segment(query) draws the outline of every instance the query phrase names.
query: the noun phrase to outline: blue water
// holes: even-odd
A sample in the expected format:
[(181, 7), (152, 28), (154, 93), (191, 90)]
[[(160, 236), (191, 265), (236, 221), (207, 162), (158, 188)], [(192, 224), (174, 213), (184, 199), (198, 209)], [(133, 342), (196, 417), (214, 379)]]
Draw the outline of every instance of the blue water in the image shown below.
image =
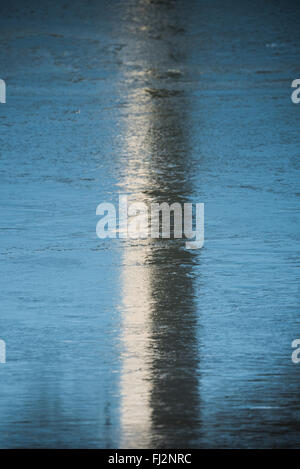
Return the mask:
[[(296, 2), (157, 0), (42, 2), (20, 0), (0, 5), (0, 77), (7, 83), (7, 104), (0, 104), (1, 145), (0, 150), (0, 184), (1, 288), (0, 338), (7, 342), (7, 363), (0, 366), (0, 448), (99, 448), (114, 447), (153, 448), (168, 447), (231, 448), (300, 447), (300, 366), (291, 362), (291, 342), (300, 336), (299, 305), (299, 107), (291, 102), (291, 81), (299, 77), (300, 39), (300, 9)], [(99, 240), (96, 235), (96, 206), (102, 202), (116, 202), (120, 192), (147, 202), (205, 202), (205, 245), (201, 250), (187, 251), (183, 240)]]

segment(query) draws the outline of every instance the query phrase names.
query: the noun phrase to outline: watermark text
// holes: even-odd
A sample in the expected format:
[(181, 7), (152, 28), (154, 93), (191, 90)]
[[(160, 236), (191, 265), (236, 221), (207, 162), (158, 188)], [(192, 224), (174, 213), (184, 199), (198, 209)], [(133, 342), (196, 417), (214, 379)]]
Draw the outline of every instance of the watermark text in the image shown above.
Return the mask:
[(291, 347), (295, 349), (292, 354), (292, 362), (295, 364), (299, 364), (300, 362), (300, 339), (296, 339), (292, 341)]
[(97, 235), (100, 239), (111, 238), (152, 239), (161, 238), (165, 239), (174, 238), (187, 238), (186, 245), (186, 249), (197, 249), (202, 248), (204, 241), (204, 203), (187, 203), (181, 204), (177, 202), (169, 204), (167, 202), (146, 204), (145, 202), (135, 201), (129, 203), (127, 195), (119, 195), (118, 211), (114, 204), (105, 202), (98, 205), (96, 211), (96, 215), (103, 217), (98, 221), (96, 228)]
[(0, 339), (0, 364), (5, 364), (6, 362), (6, 345), (5, 341)]
[(6, 84), (4, 80), (0, 79), (0, 103), (5, 104), (6, 102)]

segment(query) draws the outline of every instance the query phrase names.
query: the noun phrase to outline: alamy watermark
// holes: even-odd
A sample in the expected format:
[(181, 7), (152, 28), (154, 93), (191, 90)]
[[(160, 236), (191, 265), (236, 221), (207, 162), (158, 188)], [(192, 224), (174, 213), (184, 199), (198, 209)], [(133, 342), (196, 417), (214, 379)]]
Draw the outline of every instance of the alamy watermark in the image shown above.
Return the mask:
[(0, 103), (1, 103), (5, 104), (6, 102), (6, 84), (4, 80), (0, 79)]
[(114, 204), (105, 202), (98, 205), (96, 211), (96, 215), (103, 217), (98, 221), (96, 228), (97, 236), (101, 239), (109, 238), (154, 239), (161, 238), (165, 239), (174, 238), (187, 238), (186, 245), (186, 249), (201, 249), (204, 243), (204, 203), (187, 203), (181, 204), (177, 202), (169, 204), (167, 202), (146, 204), (145, 202), (135, 201), (128, 203), (128, 195), (119, 195), (118, 211)]
[(5, 364), (6, 362), (6, 345), (5, 341), (0, 339), (0, 364)]
[(300, 339), (296, 339), (292, 341), (291, 347), (295, 349), (292, 354), (292, 362), (295, 364), (299, 364), (300, 362)]
[(294, 79), (291, 84), (292, 89), (293, 88), (297, 88), (292, 92), (291, 97), (291, 99), (294, 104), (298, 104), (300, 101), (300, 96), (299, 98), (300, 92), (300, 79)]

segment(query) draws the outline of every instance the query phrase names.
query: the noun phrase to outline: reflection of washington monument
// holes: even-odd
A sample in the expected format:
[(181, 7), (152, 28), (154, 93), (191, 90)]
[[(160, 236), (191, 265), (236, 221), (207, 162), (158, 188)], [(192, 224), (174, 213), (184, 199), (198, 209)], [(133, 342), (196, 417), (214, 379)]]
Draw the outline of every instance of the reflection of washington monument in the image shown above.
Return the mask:
[[(198, 381), (199, 357), (196, 333), (197, 323), (194, 300), (193, 266), (196, 261), (196, 253), (185, 249), (183, 240), (148, 240), (125, 241), (122, 274), (122, 331), (123, 353), (121, 376), (121, 447), (177, 447), (191, 446), (199, 430), (199, 402)], [(177, 46), (176, 36), (180, 33), (175, 9), (167, 2), (158, 3), (136, 2), (137, 31), (142, 31), (146, 28), (162, 38), (158, 42), (141, 35), (140, 40), (133, 48), (133, 39), (138, 41), (139, 33), (126, 32), (131, 49), (130, 62), (140, 63), (145, 53), (147, 59), (144, 68), (124, 69), (124, 75), (128, 83), (128, 106), (124, 115), (125, 138), (124, 145), (124, 173), (119, 190), (130, 198), (148, 203), (170, 200), (182, 204), (190, 200), (192, 193), (191, 174), (192, 169), (189, 159), (187, 113), (188, 102), (182, 91), (180, 82), (181, 70), (174, 71), (174, 56), (185, 54)], [(130, 88), (132, 81), (136, 87)]]

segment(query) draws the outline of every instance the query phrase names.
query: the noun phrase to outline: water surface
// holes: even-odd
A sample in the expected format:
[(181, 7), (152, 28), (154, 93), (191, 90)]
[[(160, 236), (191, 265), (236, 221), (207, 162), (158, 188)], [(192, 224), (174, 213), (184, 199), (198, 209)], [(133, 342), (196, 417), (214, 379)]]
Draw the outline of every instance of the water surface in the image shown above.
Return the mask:
[[(0, 366), (0, 448), (42, 447), (59, 448), (260, 447), (300, 447), (299, 403), (300, 367), (291, 362), (291, 341), (299, 336), (299, 151), (298, 122), (300, 109), (290, 101), (292, 79), (298, 78), (300, 11), (294, 2), (154, 0), (47, 2), (17, 2), (0, 6), (1, 76), (7, 82), (7, 104), (0, 107), (1, 142), (0, 181), (1, 290), (0, 337), (7, 343), (7, 363)], [(102, 202), (117, 202), (119, 193), (147, 202), (205, 202), (205, 245), (201, 250), (188, 251), (183, 240), (101, 240), (96, 237), (96, 206)]]

